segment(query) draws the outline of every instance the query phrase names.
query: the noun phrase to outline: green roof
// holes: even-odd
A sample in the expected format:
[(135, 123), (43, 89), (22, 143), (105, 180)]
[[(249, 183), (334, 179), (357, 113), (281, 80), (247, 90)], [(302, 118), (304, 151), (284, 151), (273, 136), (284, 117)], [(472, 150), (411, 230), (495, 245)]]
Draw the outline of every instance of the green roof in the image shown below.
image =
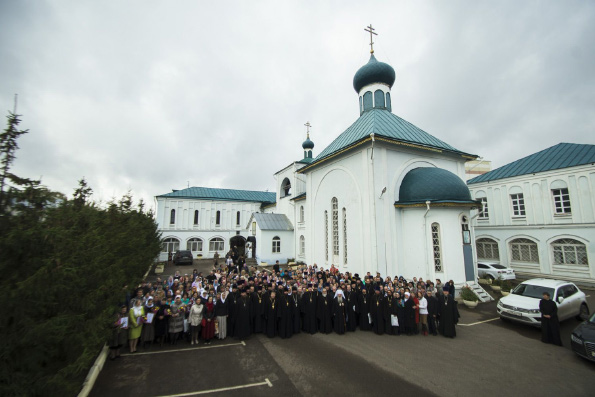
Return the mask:
[(475, 204), (471, 197), (469, 189), (463, 180), (452, 172), (440, 168), (428, 167), (422, 167), (413, 169), (407, 173), (402, 182), (399, 191), (399, 200), (394, 204), (413, 204), (424, 203), (427, 201), (445, 203), (447, 202)]
[(382, 137), (398, 141), (436, 149), (468, 155), (468, 154), (460, 151), (403, 119), (384, 109), (373, 108), (364, 112), (350, 127), (341, 134), (317, 156), (314, 162), (315, 163), (342, 150), (351, 146), (362, 140), (369, 138), (370, 134), (374, 133), (376, 137)]
[(472, 184), (530, 174), (595, 163), (595, 145), (564, 143), (559, 144), (515, 161), (469, 180), (467, 183)]
[(245, 190), (225, 189), (198, 187), (191, 187), (186, 189), (174, 190), (173, 192), (157, 196), (158, 197), (183, 198), (232, 201), (242, 201), (266, 203), (275, 203), (276, 199), (276, 193), (272, 192), (252, 191)]

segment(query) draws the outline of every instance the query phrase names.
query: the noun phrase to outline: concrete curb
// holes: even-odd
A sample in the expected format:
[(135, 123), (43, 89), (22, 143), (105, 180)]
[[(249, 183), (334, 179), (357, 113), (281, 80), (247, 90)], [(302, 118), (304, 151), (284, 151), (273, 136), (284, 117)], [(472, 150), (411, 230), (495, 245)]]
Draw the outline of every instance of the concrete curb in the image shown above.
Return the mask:
[(87, 397), (91, 391), (97, 378), (103, 367), (105, 363), (109, 350), (108, 346), (104, 344), (104, 346), (96, 360), (93, 366), (91, 367), (83, 384), (83, 388), (78, 395), (78, 397)]

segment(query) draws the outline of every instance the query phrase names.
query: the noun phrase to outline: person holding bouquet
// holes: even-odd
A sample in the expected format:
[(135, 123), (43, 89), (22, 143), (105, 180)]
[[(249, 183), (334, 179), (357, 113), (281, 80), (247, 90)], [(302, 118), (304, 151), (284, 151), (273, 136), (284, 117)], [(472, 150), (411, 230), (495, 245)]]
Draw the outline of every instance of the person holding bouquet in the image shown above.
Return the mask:
[(136, 299), (134, 302), (134, 306), (130, 309), (129, 314), (129, 341), (130, 353), (136, 352), (137, 345), (142, 332), (142, 318), (145, 314), (144, 309), (142, 305), (142, 299)]
[(145, 316), (143, 319), (143, 329), (141, 338), (143, 342), (143, 348), (148, 344), (146, 343), (152, 344), (155, 338), (155, 315), (159, 308), (154, 305), (154, 298), (150, 295), (146, 303), (144, 308), (145, 312)]
[[(110, 354), (110, 359), (113, 360), (120, 357), (120, 350), (123, 346), (127, 344), (128, 338), (128, 327), (127, 318), (128, 320), (127, 305), (122, 305), (118, 313), (116, 313), (114, 321), (112, 324), (112, 336), (109, 342)], [(125, 321), (121, 320), (124, 319)]]

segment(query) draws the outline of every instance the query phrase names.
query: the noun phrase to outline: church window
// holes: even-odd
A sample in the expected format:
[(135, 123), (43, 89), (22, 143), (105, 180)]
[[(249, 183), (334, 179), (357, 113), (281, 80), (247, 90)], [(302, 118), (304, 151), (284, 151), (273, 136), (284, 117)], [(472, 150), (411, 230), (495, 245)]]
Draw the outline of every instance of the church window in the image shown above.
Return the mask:
[(364, 111), (372, 108), (373, 106), (373, 99), (372, 92), (369, 91), (365, 93), (363, 97), (363, 103)]
[(347, 235), (347, 224), (346, 209), (344, 208), (342, 209), (343, 223), (343, 240), (344, 260), (344, 264), (347, 265), (348, 260), (348, 256)]
[(328, 223), (329, 225), (328, 218), (328, 211), (324, 211), (325, 229), (325, 235), (324, 233), (325, 239), (325, 259), (328, 263), (329, 253), (329, 230)]
[(375, 106), (373, 107), (385, 107), (385, 101), (384, 92), (381, 90), (376, 90), (374, 94), (374, 98)]
[(510, 245), (511, 257), (512, 261), (521, 262), (535, 263), (539, 263), (538, 247), (536, 243), (528, 239), (522, 238), (511, 240)]
[(552, 189), (552, 193), (554, 201), (554, 208), (556, 214), (571, 214), (571, 208), (568, 188), (563, 188), (561, 189)]
[(305, 216), (304, 215), (304, 206), (300, 206), (300, 216), (299, 218), (301, 223), (305, 222), (304, 221)]
[(272, 240), (272, 252), (275, 253), (280, 253), (281, 249), (280, 250), (281, 244), (281, 240), (278, 236), (274, 236)]
[(223, 251), (224, 249), (224, 241), (222, 238), (216, 237), (212, 238), (209, 242), (209, 251), (212, 252), (219, 251)]
[(510, 195), (511, 199), (512, 208), (513, 212), (513, 216), (522, 217), (526, 215), (525, 209), (524, 198), (523, 192), (519, 194), (514, 194)]
[(291, 183), (289, 179), (287, 178), (285, 178), (282, 183), (281, 186), (281, 193), (280, 197), (284, 197), (292, 195), (291, 194)]
[(332, 200), (332, 225), (333, 251), (333, 255), (338, 256), (339, 254), (339, 236), (338, 205), (338, 201), (335, 196)]
[(498, 244), (495, 240), (488, 238), (481, 238), (476, 240), (476, 247), (477, 255), (478, 259), (489, 260), (499, 260), (499, 255)]
[(300, 250), (300, 255), (305, 255), (305, 238), (302, 234), (300, 237), (300, 246), (299, 244)]
[(170, 214), (170, 224), (173, 225), (175, 224), (176, 213), (175, 209), (171, 209)]
[(216, 224), (218, 227), (221, 223), (221, 211), (216, 211)]
[(489, 219), (489, 215), (488, 202), (486, 197), (482, 197), (478, 199), (481, 201), (481, 206), (479, 209), (479, 213), (478, 218), (486, 220)]
[(435, 269), (436, 272), (442, 272), (443, 270), (442, 256), (441, 252), (440, 235), (440, 227), (438, 223), (434, 223), (431, 225), (432, 237), (433, 253)]
[(187, 250), (198, 252), (202, 251), (203, 247), (203, 241), (199, 238), (192, 238), (187, 241)]
[(179, 246), (180, 242), (178, 239), (174, 238), (167, 238), (163, 240), (162, 245), (162, 252), (172, 253), (179, 250)]
[(194, 225), (198, 225), (199, 223), (199, 212), (200, 211), (196, 210), (194, 212)]
[(553, 251), (554, 265), (569, 265), (588, 266), (588, 261), (586, 248), (585, 244), (573, 239), (560, 239), (555, 241), (551, 244)]
[(389, 111), (392, 111), (391, 102), (391, 98), (390, 93), (386, 93), (386, 106)]
[(237, 211), (236, 216), (236, 225), (239, 226), (240, 224), (241, 212), (239, 211)]

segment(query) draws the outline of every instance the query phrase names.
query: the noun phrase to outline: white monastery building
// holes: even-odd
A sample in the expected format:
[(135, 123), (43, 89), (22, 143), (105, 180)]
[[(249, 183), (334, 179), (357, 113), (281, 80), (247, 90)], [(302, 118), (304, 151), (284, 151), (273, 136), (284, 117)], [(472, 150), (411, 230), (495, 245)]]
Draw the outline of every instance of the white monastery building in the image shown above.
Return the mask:
[(164, 240), (162, 260), (174, 249), (191, 249), (196, 256), (212, 257), (217, 250), (222, 255), (235, 245), (242, 249), (247, 242), (251, 248), (246, 251), (260, 262), (286, 262), (291, 259), (327, 268), (333, 265), (341, 270), (360, 274), (381, 272), (382, 277), (398, 275), (455, 281), (458, 285), (476, 279), (473, 232), (470, 228), (471, 210), (478, 206), (465, 182), (465, 162), (477, 159), (476, 155), (463, 152), (424, 131), (394, 114), (391, 105), (391, 89), (395, 81), (395, 71), (391, 66), (376, 59), (372, 49), (369, 61), (356, 72), (353, 80), (360, 116), (327, 147), (313, 157), (314, 144), (308, 135), (303, 143), (304, 157), (289, 164), (275, 174), (277, 184), (275, 193), (193, 187), (156, 196), (157, 221)]
[(595, 145), (561, 143), (476, 177), (468, 181), (473, 197), (483, 203), (483, 208), (474, 219), (475, 242), (478, 260), (499, 263), (527, 276), (560, 278), (581, 282), (595, 282), (595, 267), (593, 263), (595, 256), (595, 199), (593, 195), (595, 184)]

